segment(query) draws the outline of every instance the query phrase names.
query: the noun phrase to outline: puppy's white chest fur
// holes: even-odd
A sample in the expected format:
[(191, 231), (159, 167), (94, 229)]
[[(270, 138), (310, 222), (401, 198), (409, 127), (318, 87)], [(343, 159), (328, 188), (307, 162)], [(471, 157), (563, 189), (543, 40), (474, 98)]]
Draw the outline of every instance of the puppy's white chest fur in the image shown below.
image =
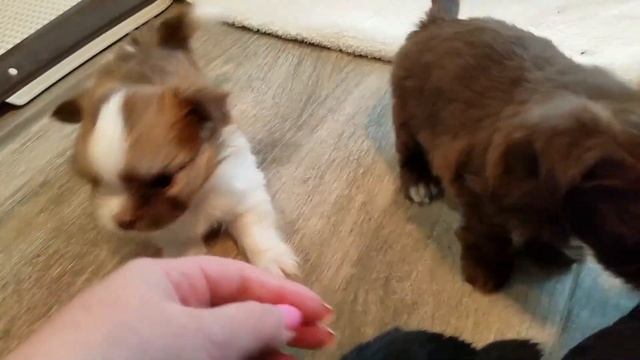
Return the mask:
[(244, 250), (252, 263), (278, 274), (294, 274), (298, 272), (297, 258), (291, 249), (283, 240), (277, 226), (276, 218), (266, 186), (264, 175), (258, 168), (256, 159), (247, 140), (237, 127), (229, 126), (222, 132), (222, 150), (218, 159), (219, 163), (217, 168), (197, 195), (187, 212), (173, 224), (162, 230), (152, 233), (150, 238), (163, 248), (166, 256), (194, 255), (206, 250), (203, 245), (204, 235), (213, 227), (221, 223), (227, 227)]
[[(176, 222), (166, 228), (151, 233), (150, 238), (164, 246), (181, 242), (199, 240), (215, 225), (229, 222), (256, 203), (271, 200), (264, 190), (265, 180), (262, 172), (258, 169), (256, 159), (246, 138), (236, 126), (228, 126), (223, 132), (221, 139), (222, 145), (222, 150), (218, 158), (219, 163), (216, 169), (196, 196), (189, 208)], [(164, 244), (165, 240), (169, 244)]]

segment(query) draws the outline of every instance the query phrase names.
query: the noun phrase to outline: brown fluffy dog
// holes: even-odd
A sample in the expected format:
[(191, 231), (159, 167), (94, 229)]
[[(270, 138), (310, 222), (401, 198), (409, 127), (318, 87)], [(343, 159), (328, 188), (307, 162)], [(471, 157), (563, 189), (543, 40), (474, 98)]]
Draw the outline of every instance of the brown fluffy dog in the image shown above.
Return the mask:
[(512, 271), (516, 245), (524, 244), (535, 251), (540, 260), (551, 262), (564, 257), (560, 250), (574, 235), (592, 248), (598, 260), (608, 269), (637, 287), (640, 282), (640, 94), (602, 69), (577, 64), (557, 49), (550, 41), (498, 20), (488, 18), (457, 20), (458, 1), (435, 1), (427, 19), (410, 35), (396, 58), (392, 78), (394, 104), (393, 112), (403, 187), (408, 197), (416, 203), (426, 203), (444, 191), (460, 210), (463, 220), (456, 234), (462, 246), (462, 268), (466, 281), (481, 291), (496, 291), (508, 281)]

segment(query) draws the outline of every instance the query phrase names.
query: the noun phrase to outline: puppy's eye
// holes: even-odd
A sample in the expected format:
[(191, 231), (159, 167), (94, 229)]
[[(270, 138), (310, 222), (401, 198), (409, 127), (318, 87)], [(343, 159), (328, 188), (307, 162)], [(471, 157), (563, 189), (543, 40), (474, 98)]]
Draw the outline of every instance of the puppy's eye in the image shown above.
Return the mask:
[(173, 179), (173, 175), (169, 174), (161, 174), (156, 176), (149, 181), (148, 186), (151, 188), (160, 190), (168, 188), (172, 183)]

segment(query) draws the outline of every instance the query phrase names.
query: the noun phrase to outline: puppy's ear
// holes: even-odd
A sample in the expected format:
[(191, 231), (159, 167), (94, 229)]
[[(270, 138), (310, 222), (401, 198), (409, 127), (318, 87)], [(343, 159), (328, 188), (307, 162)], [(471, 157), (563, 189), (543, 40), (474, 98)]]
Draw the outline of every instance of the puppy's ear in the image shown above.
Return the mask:
[(230, 123), (230, 115), (227, 104), (229, 94), (208, 86), (196, 87), (198, 88), (177, 91), (179, 99), (186, 107), (186, 116), (190, 121), (194, 121), (201, 127), (201, 136), (204, 138), (210, 138), (218, 133), (219, 131)]
[(504, 204), (510, 204), (514, 206), (523, 206), (535, 198), (536, 188), (538, 187), (539, 165), (538, 153), (532, 140), (525, 134), (513, 134), (509, 131), (504, 131), (503, 134), (497, 134), (488, 152), (486, 169), (484, 191), (478, 191), (494, 197)]
[(503, 137), (497, 136), (495, 141), (491, 146), (488, 156), (487, 172), (488, 188), (494, 194), (502, 197), (507, 196), (514, 196), (518, 199), (520, 195), (525, 195), (536, 182), (540, 171), (537, 151), (531, 139), (525, 136), (515, 136), (505, 133)]
[(78, 98), (73, 98), (63, 102), (56, 107), (52, 114), (53, 118), (61, 122), (75, 124), (79, 123), (82, 119), (83, 112), (82, 105)]
[(189, 50), (191, 38), (192, 38), (195, 31), (195, 25), (191, 13), (191, 6), (186, 4), (180, 4), (168, 17), (160, 21), (158, 25), (157, 32), (158, 44), (162, 47), (179, 50)]

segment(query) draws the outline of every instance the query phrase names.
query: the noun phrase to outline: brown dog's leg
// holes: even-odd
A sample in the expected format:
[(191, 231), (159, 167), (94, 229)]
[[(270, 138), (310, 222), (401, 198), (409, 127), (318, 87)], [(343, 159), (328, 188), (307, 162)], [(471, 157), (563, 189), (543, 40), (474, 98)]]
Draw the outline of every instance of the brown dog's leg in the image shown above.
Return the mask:
[(507, 232), (499, 227), (484, 224), (476, 220), (464, 222), (458, 229), (456, 234), (462, 247), (461, 260), (462, 269), (465, 280), (478, 290), (487, 293), (496, 292), (506, 285), (510, 278), (513, 271), (514, 257), (512, 241)]
[(442, 194), (442, 187), (439, 178), (433, 174), (429, 162), (426, 151), (417, 140), (408, 123), (407, 113), (404, 109), (400, 101), (396, 99), (393, 104), (393, 115), (396, 138), (396, 150), (398, 154), (401, 180), (403, 192), (408, 199), (413, 202), (421, 205), (430, 202)]

